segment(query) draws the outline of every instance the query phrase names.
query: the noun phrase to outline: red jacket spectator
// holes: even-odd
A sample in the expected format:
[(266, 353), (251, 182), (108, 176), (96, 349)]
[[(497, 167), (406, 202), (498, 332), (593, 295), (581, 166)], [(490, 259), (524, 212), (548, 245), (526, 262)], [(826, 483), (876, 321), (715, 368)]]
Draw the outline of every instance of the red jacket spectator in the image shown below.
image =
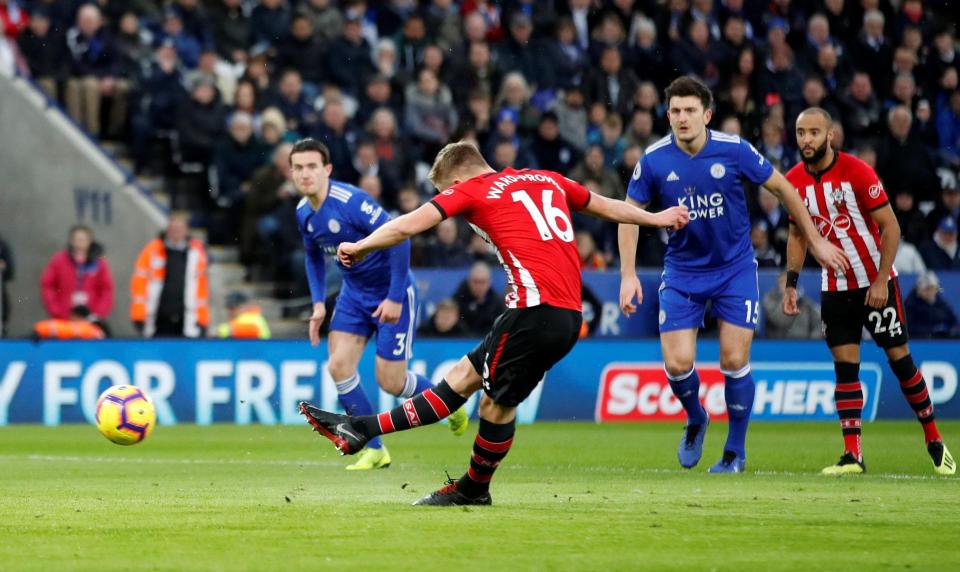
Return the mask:
[(110, 269), (101, 247), (93, 241), (92, 232), (86, 227), (78, 226), (71, 229), (69, 248), (56, 253), (51, 259), (44, 271), (41, 280), (41, 289), (44, 306), (51, 317), (61, 319), (68, 319), (72, 308), (78, 306), (87, 306), (92, 314), (101, 319), (107, 318), (114, 304), (114, 284)]

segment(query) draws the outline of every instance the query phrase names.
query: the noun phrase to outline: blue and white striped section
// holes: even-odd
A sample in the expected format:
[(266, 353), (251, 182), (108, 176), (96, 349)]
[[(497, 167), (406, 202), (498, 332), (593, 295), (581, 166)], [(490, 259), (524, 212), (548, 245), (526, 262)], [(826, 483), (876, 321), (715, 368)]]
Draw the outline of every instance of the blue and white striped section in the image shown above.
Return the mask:
[(738, 135), (729, 134), (713, 130), (710, 130), (710, 135), (713, 140), (720, 142), (728, 143), (739, 144), (741, 139)]
[(352, 195), (350, 191), (341, 187), (331, 185), (329, 192), (329, 196), (344, 203), (348, 203)]
[(672, 134), (665, 137), (652, 144), (645, 150), (645, 154), (649, 154), (657, 150), (667, 146), (672, 143)]

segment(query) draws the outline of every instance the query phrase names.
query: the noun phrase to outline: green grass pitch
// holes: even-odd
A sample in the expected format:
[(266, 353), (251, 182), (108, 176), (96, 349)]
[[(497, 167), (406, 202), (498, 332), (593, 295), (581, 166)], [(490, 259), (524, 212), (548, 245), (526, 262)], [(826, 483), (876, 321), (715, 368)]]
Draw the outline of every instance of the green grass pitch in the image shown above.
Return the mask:
[[(915, 421), (865, 424), (866, 476), (838, 479), (819, 476), (818, 470), (838, 457), (842, 444), (836, 424), (753, 424), (748, 442), (748, 474), (707, 476), (706, 469), (718, 456), (726, 428), (721, 422), (710, 427), (703, 464), (690, 472), (679, 469), (674, 455), (680, 427), (672, 424), (620, 425), (548, 423), (520, 427), (513, 448), (493, 482), (494, 507), (448, 508), (410, 507), (410, 503), (443, 483), (445, 468), (456, 478), (465, 468), (475, 428), (462, 438), (452, 437), (443, 425), (388, 437), (394, 466), (371, 473), (348, 473), (330, 445), (303, 426), (162, 426), (143, 444), (125, 448), (110, 444), (90, 426), (0, 428), (0, 570), (416, 570), (420, 571), (525, 570), (960, 570), (960, 480), (935, 477)], [(960, 423), (940, 423), (950, 443), (960, 449)]]

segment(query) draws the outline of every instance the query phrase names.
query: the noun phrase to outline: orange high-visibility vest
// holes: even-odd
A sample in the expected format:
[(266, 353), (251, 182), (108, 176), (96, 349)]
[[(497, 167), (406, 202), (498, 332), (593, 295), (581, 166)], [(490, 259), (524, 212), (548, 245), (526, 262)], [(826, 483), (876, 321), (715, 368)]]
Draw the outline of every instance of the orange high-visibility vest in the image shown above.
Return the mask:
[(262, 315), (260, 308), (253, 306), (246, 306), (241, 313), (228, 323), (221, 324), (218, 330), (219, 337), (224, 338), (251, 339), (270, 339), (271, 333), (268, 324)]
[[(144, 323), (144, 336), (151, 337), (155, 330), (156, 313), (165, 278), (166, 264), (166, 249), (163, 239), (157, 237), (145, 246), (138, 257), (131, 283), (132, 303), (130, 313), (131, 320)], [(184, 296), (184, 335), (188, 337), (199, 337), (201, 327), (206, 327), (209, 323), (207, 261), (206, 251), (201, 241), (192, 238), (188, 243)]]
[(104, 339), (105, 335), (101, 328), (90, 322), (78, 320), (49, 319), (36, 323), (34, 330), (38, 337), (46, 339)]

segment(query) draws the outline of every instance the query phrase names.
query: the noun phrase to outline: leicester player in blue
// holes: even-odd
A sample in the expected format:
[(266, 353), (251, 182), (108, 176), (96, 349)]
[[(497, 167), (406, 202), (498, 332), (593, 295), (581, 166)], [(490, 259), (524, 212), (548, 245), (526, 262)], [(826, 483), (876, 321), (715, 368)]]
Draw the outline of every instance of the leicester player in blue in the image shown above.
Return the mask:
[[(691, 77), (679, 77), (665, 91), (672, 134), (651, 145), (635, 169), (628, 186), (627, 201), (640, 207), (657, 200), (663, 208), (678, 205), (688, 206), (691, 220), (685, 228), (670, 234), (666, 249), (663, 277), (659, 292), (659, 325), (664, 366), (672, 389), (688, 416), (678, 451), (679, 464), (688, 469), (698, 464), (709, 419), (699, 400), (700, 383), (695, 367), (697, 332), (703, 321), (706, 304), (710, 302), (719, 322), (720, 366), (725, 378), (725, 395), (729, 420), (728, 434), (721, 459), (708, 470), (712, 473), (736, 473), (744, 471), (746, 455), (745, 439), (755, 391), (749, 363), (750, 348), (760, 308), (755, 256), (749, 236), (751, 227), (742, 180), (765, 186), (778, 197), (811, 245), (811, 252), (826, 268), (843, 269), (848, 263), (841, 251), (828, 243), (817, 231), (797, 191), (749, 143), (738, 137), (705, 128), (711, 117), (712, 92), (702, 83)], [(638, 231), (635, 225), (620, 225), (619, 238), (621, 273), (620, 307), (624, 314), (630, 316), (642, 300), (642, 291), (635, 267)]]
[[(426, 378), (407, 370), (407, 361), (412, 355), (417, 307), (417, 291), (409, 268), (410, 250), (409, 242), (405, 241), (395, 247), (372, 254), (361, 263), (342, 270), (343, 282), (331, 320), (328, 340), (329, 372), (336, 385), (341, 405), (350, 416), (372, 415), (374, 410), (360, 383), (358, 365), (368, 339), (375, 334), (377, 347), (375, 370), (378, 384), (385, 391), (398, 397), (409, 398), (433, 386)], [(307, 276), (314, 307), (309, 323), (310, 343), (318, 346), (320, 328), (325, 318), (325, 254), (335, 256), (340, 242), (356, 242), (366, 237), (390, 219), (388, 213), (360, 188), (329, 179), (332, 169), (329, 152), (325, 145), (312, 139), (304, 139), (294, 144), (290, 156), (291, 175), (296, 188), (304, 198), (297, 207), (297, 223), (305, 245)], [(387, 467), (391, 461), (390, 454), (377, 437), (370, 441), (348, 470), (364, 470)], [(462, 407), (448, 418), (451, 432), (462, 436), (468, 423), (466, 411)]]

